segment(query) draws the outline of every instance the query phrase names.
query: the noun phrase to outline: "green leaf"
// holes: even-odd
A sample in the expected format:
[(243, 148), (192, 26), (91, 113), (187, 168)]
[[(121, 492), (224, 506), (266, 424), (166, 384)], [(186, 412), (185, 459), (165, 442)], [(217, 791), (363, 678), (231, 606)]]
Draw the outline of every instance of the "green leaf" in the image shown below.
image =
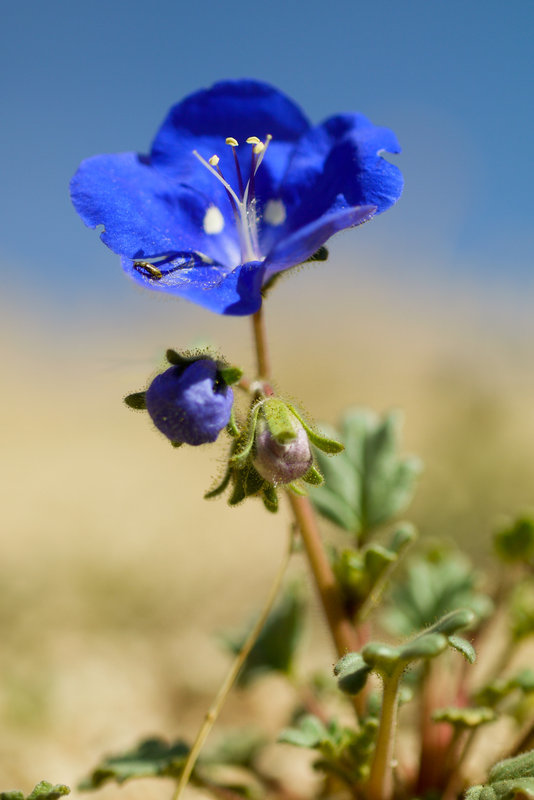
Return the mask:
[(514, 800), (514, 798), (534, 798), (534, 750), (520, 755), (500, 761), (490, 770), (487, 784), (473, 787), (466, 792), (466, 800)]
[(450, 612), (433, 624), (427, 631), (438, 632), (449, 636), (459, 630), (467, 627), (473, 624), (477, 620), (475, 613), (471, 610), (467, 608), (461, 608)]
[(527, 752), (514, 757), (503, 760), (494, 765), (490, 771), (488, 776), (490, 784), (499, 781), (528, 777), (534, 779), (534, 750)]
[[(300, 590), (295, 586), (288, 588), (268, 618), (238, 677), (238, 685), (245, 686), (261, 676), (271, 672), (279, 672), (283, 674), (291, 674), (297, 648), (303, 631), (305, 606)], [(223, 645), (234, 654), (240, 652), (251, 626), (240, 636), (226, 634), (221, 637)]]
[(416, 660), (424, 660), (435, 657), (442, 653), (446, 648), (448, 643), (447, 637), (440, 633), (430, 632), (420, 636), (408, 643), (398, 648), (398, 658), (406, 663)]
[[(70, 788), (63, 784), (52, 784), (46, 781), (40, 781), (34, 788), (31, 793), (27, 796), (26, 800), (55, 800), (70, 793)], [(15, 790), (0, 793), (0, 800), (25, 800), (25, 796), (23, 792)]]
[(355, 695), (359, 693), (365, 685), (371, 669), (360, 653), (350, 653), (341, 658), (334, 667), (334, 673), (338, 679), (338, 687), (345, 693), (351, 695)]
[(305, 715), (299, 719), (298, 727), (292, 727), (283, 729), (278, 737), (278, 742), (290, 744), (300, 747), (309, 748), (315, 748), (322, 742), (328, 739), (328, 732), (324, 724), (315, 715)]
[[(419, 630), (426, 628), (449, 634), (455, 632), (458, 627), (442, 629), (442, 619), (450, 612), (458, 613), (458, 609), (465, 609), (475, 614), (479, 619), (488, 616), (492, 608), (492, 603), (489, 597), (479, 592), (477, 588), (479, 577), (467, 558), (456, 552), (447, 550), (437, 550), (412, 559), (400, 581), (394, 586), (390, 596), (390, 601), (385, 610), (384, 619), (385, 626), (396, 635), (408, 636)], [(447, 618), (446, 623), (448, 627), (450, 622)], [(440, 622), (433, 624), (437, 618)]]
[(487, 724), (496, 720), (497, 716), (493, 709), (486, 707), (474, 707), (468, 708), (464, 707), (460, 708), (450, 707), (435, 711), (432, 716), (433, 720), (437, 722), (447, 722), (457, 728), (475, 728)]
[(388, 675), (398, 667), (400, 662), (399, 653), (399, 649), (391, 645), (378, 642), (370, 642), (363, 647), (362, 654), (364, 660), (373, 671), (377, 671), (380, 674), (384, 674)]
[(312, 501), (318, 512), (324, 517), (343, 529), (349, 531), (355, 531), (359, 530), (360, 523), (358, 518), (354, 511), (348, 503), (328, 487), (328, 478), (326, 474), (328, 472), (323, 462), (320, 469), (325, 475), (325, 485), (321, 486), (320, 492), (313, 491)]
[(151, 738), (141, 742), (137, 747), (124, 753), (105, 757), (89, 776), (79, 786), (79, 790), (89, 790), (96, 789), (108, 782), (114, 781), (119, 784), (135, 778), (157, 777), (161, 776), (178, 778), (183, 768), (189, 749), (183, 741), (179, 740), (171, 744), (160, 738)]
[(471, 665), (476, 662), (476, 651), (472, 644), (464, 638), (452, 635), (448, 637), (448, 641), (449, 645), (462, 654)]
[(510, 625), (513, 637), (516, 641), (520, 641), (534, 634), (534, 585), (530, 576), (527, 580), (522, 582), (517, 585), (510, 599), (509, 605)]
[(416, 480), (421, 470), (421, 462), (413, 457), (401, 458), (398, 452), (400, 418), (398, 414), (392, 413), (381, 419), (367, 411), (354, 410), (347, 413), (343, 419), (340, 433), (335, 435), (345, 444), (345, 451), (332, 463), (319, 453), (317, 457), (319, 466), (325, 477), (325, 486), (312, 492), (312, 499), (319, 512), (341, 527), (356, 534), (367, 534), (374, 528), (388, 521), (407, 507), (414, 493)]
[(530, 563), (534, 558), (534, 520), (531, 516), (523, 515), (507, 526), (496, 533), (494, 537), (494, 545), (498, 556), (505, 562), (523, 562)]
[(146, 410), (146, 391), (142, 391), (127, 395), (124, 399), (124, 403), (129, 407), (136, 410)]
[(249, 768), (262, 748), (268, 743), (264, 733), (252, 728), (242, 728), (228, 731), (221, 737), (215, 746), (210, 748), (203, 756), (203, 764), (225, 764)]

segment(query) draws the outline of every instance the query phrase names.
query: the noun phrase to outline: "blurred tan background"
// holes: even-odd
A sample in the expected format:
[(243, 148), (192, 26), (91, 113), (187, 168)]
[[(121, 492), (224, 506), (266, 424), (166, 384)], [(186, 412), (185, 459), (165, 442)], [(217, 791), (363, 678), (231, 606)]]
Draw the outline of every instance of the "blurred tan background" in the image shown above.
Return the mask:
[[(212, 638), (217, 631), (242, 625), (262, 602), (279, 561), (289, 520), (286, 510), (272, 518), (257, 501), (232, 510), (221, 500), (203, 502), (202, 495), (220, 472), (225, 444), (175, 450), (152, 428), (147, 415), (130, 411), (121, 403), (123, 395), (142, 388), (167, 347), (187, 348), (209, 340), (232, 361), (252, 369), (249, 320), (217, 317), (174, 300), (144, 293), (127, 283), (135, 316), (114, 316), (110, 309), (89, 307), (70, 320), (49, 308), (6, 301), (0, 318), (2, 371), (2, 571), (0, 581), (0, 751), (0, 788), (30, 789), (41, 778), (74, 785), (103, 754), (127, 748), (144, 735), (192, 736), (228, 662)], [(394, 275), (363, 279), (339, 258), (330, 264), (307, 267), (279, 284), (266, 305), (278, 390), (299, 401), (313, 419), (334, 422), (344, 407), (359, 403), (381, 412), (396, 406), (405, 410), (404, 451), (419, 454), (427, 465), (410, 516), (426, 536), (453, 536), (481, 560), (488, 554), (490, 533), (498, 517), (534, 504), (532, 435), (534, 428), (533, 324), (525, 301), (500, 287), (420, 277), (401, 263)], [(266, 711), (271, 729), (284, 720), (288, 699), (279, 681), (258, 684), (247, 699), (234, 694), (213, 738), (224, 734), (225, 725), (253, 720)], [(317, 645), (307, 638), (303, 663), (328, 667), (334, 658), (316, 608)], [(122, 788), (124, 798), (146, 796), (147, 783)], [(150, 796), (168, 797), (169, 787), (149, 783)], [(114, 788), (102, 790), (102, 798), (116, 794)]]

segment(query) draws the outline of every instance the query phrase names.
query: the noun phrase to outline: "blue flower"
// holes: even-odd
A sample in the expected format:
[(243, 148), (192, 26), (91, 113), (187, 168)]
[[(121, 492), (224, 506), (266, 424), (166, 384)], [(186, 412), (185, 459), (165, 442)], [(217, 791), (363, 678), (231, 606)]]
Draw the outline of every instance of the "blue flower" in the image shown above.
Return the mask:
[(336, 232), (360, 224), (394, 204), (402, 191), (402, 176), (398, 169), (382, 157), (382, 152), (399, 153), (397, 138), (389, 129), (377, 127), (361, 114), (349, 113), (332, 116), (318, 126), (311, 126), (299, 107), (281, 92), (266, 84), (250, 80), (220, 82), (190, 96), (172, 108), (156, 136), (149, 156), (132, 152), (96, 156), (83, 161), (71, 183), (72, 200), (83, 221), (90, 227), (103, 226), (102, 241), (122, 257), (123, 269), (142, 286), (178, 295), (218, 313), (236, 315), (254, 314), (262, 304), (261, 288), (276, 274), (306, 261)]
[(147, 389), (145, 398), (146, 408), (156, 427), (172, 441), (196, 445), (215, 441), (219, 433), (229, 423), (233, 400), (233, 390), (219, 377), (217, 363), (208, 358), (198, 360), (184, 366), (174, 366), (157, 376)]

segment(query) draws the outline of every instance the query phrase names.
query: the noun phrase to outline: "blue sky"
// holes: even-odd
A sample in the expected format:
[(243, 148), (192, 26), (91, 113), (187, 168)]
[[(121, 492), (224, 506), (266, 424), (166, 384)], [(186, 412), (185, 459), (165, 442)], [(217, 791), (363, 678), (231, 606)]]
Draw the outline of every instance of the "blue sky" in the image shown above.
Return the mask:
[(68, 199), (68, 181), (80, 161), (91, 154), (129, 150), (146, 151), (169, 106), (190, 92), (226, 77), (257, 77), (279, 86), (300, 103), (314, 122), (339, 111), (358, 110), (397, 133), (404, 151), (395, 161), (405, 173), (406, 190), (397, 207), (369, 225), (340, 238), (339, 252), (351, 252), (361, 261), (378, 260), (394, 272), (396, 261), (439, 272), (445, 263), (452, 276), (469, 272), (475, 282), (508, 281), (524, 292), (532, 292), (534, 158), (531, 151), (534, 126), (533, 80), (534, 3), (528, 0), (504, 3), (493, 0), (387, 0), (370, 3), (359, 0), (273, 0), (269, 3), (163, 0), (21, 1), (3, 4), (0, 38), (0, 75), (3, 123), (1, 127), (2, 167), (0, 259), (8, 294), (63, 311), (104, 294), (119, 306), (128, 291), (117, 260), (75, 216)]

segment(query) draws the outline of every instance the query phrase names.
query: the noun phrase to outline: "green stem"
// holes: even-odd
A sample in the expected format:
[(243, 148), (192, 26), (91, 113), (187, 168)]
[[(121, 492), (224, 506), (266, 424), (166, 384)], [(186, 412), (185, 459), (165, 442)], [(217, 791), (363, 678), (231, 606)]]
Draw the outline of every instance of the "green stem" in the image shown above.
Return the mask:
[(227, 697), (245, 661), (252, 649), (269, 615), (281, 585), (292, 550), (293, 537), (290, 533), (288, 545), (285, 552), (264, 606), (258, 619), (254, 625), (242, 647), (235, 659), (214, 700), (206, 713), (204, 721), (199, 730), (189, 754), (179, 781), (173, 796), (173, 800), (179, 800), (188, 783), (202, 748), (217, 719)]
[(403, 670), (398, 670), (391, 675), (383, 677), (384, 685), (380, 723), (374, 755), (367, 788), (367, 793), (369, 800), (391, 800), (394, 786), (393, 779), (393, 759), (397, 719), (400, 681)]

